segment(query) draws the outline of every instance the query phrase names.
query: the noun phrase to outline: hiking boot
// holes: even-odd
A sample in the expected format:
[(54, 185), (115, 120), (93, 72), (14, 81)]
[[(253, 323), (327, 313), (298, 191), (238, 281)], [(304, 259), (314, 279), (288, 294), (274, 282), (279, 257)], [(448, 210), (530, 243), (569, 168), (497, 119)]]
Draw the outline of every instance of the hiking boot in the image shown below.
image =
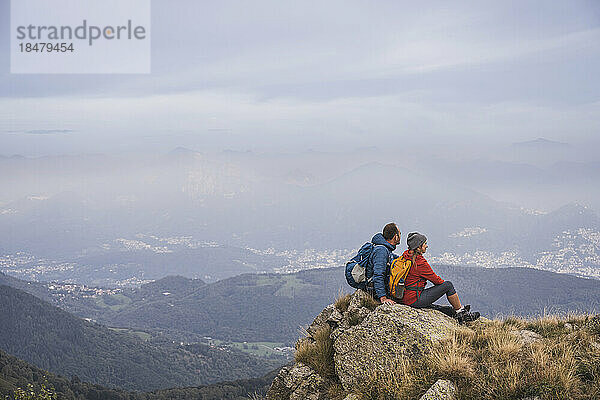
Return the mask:
[(460, 311), (456, 310), (452, 310), (454, 311), (454, 315), (455, 317), (459, 314), (470, 311), (470, 305), (463, 305)]
[(456, 319), (458, 320), (459, 324), (462, 324), (466, 322), (471, 322), (476, 320), (480, 317), (480, 313), (478, 312), (473, 312), (467, 311), (465, 306), (465, 310), (461, 310), (463, 311), (457, 313)]
[(480, 318), (480, 313), (478, 312), (467, 312), (464, 318), (464, 321), (467, 322), (471, 322), (476, 320)]

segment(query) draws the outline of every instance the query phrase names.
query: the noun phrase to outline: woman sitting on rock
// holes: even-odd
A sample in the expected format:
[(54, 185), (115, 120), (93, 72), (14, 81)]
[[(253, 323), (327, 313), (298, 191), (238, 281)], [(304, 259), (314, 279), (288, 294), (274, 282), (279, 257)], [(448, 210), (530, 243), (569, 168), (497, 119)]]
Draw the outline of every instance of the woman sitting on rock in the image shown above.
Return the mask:
[[(411, 232), (407, 238), (408, 249), (403, 253), (402, 257), (412, 261), (412, 265), (405, 279), (405, 291), (402, 299), (402, 303), (416, 308), (434, 308), (456, 318), (460, 323), (468, 321), (473, 321), (479, 318), (480, 312), (470, 312), (470, 305), (462, 306), (458, 295), (453, 285), (450, 281), (445, 281), (434, 272), (423, 256), (427, 249), (427, 238), (423, 235), (417, 232)], [(445, 294), (452, 307), (434, 305), (433, 303), (443, 296)], [(426, 281), (431, 281), (435, 286), (425, 289)]]

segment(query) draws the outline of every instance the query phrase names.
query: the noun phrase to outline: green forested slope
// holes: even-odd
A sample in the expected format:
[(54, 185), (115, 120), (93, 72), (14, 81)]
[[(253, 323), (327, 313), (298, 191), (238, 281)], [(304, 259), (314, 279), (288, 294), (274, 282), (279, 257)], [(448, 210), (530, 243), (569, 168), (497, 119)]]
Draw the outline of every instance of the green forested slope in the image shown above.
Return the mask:
[(202, 351), (187, 351), (184, 346), (150, 344), (132, 335), (116, 332), (100, 325), (84, 321), (39, 299), (20, 290), (0, 285), (0, 349), (27, 361), (39, 367), (68, 377), (76, 375), (82, 380), (113, 387), (141, 390), (149, 390), (172, 387), (191, 386), (262, 375), (277, 366), (277, 362), (264, 360), (230, 349), (224, 350), (203, 345)]
[(220, 383), (206, 386), (169, 389), (143, 393), (126, 391), (121, 389), (112, 389), (97, 385), (83, 382), (78, 378), (68, 379), (37, 368), (28, 363), (6, 353), (0, 350), (0, 397), (12, 396), (16, 388), (26, 388), (28, 384), (34, 384), (34, 391), (38, 391), (41, 384), (52, 388), (60, 400), (193, 400), (247, 400), (249, 395), (256, 393), (264, 393), (273, 379), (275, 372), (270, 373), (260, 378), (246, 379)]

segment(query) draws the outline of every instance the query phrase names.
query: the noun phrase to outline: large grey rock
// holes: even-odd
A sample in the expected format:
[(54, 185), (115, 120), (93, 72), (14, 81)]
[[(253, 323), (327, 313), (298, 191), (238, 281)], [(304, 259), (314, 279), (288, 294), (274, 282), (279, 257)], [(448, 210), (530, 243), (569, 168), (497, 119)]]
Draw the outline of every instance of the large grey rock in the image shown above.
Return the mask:
[(440, 379), (433, 384), (430, 388), (419, 400), (454, 400), (456, 397), (456, 387), (451, 381), (445, 380)]
[(273, 381), (267, 393), (267, 400), (328, 400), (327, 391), (327, 385), (325, 380), (308, 366), (298, 362), (297, 364), (283, 367)]
[(428, 309), (416, 309), (400, 304), (385, 304), (379, 306), (364, 319), (360, 324), (347, 328), (340, 334), (335, 337), (334, 344), (335, 353), (334, 357), (336, 373), (343, 387), (349, 392), (359, 388), (364, 381), (366, 373), (385, 369), (385, 356), (390, 363), (401, 357), (420, 357), (430, 349), (432, 344), (450, 336), (458, 325), (455, 320), (437, 311)]

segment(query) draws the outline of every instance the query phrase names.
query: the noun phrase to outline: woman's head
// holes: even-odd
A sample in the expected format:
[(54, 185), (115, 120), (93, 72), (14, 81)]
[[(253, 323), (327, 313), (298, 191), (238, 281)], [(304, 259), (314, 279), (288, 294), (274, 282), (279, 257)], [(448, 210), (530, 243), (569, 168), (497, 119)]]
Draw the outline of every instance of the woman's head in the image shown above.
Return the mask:
[(408, 250), (415, 251), (421, 254), (425, 253), (428, 246), (427, 244), (427, 240), (426, 236), (421, 234), (417, 232), (412, 232), (407, 235), (407, 240)]

